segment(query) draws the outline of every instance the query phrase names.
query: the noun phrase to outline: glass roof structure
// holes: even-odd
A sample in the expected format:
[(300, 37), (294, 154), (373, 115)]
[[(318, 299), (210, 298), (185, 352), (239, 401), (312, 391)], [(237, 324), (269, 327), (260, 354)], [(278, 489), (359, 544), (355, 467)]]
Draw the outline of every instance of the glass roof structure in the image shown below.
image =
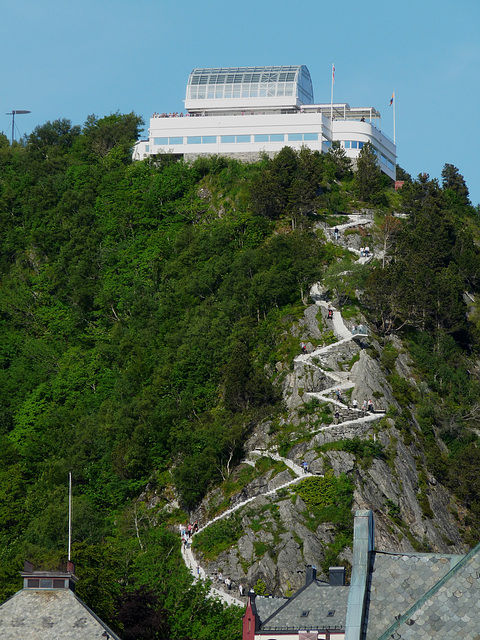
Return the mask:
[(313, 88), (309, 71), (305, 65), (288, 66), (242, 67), (224, 68), (194, 69), (190, 74), (187, 86), (186, 100), (215, 100), (255, 98), (280, 98), (289, 97), (297, 100), (302, 104), (313, 104)]

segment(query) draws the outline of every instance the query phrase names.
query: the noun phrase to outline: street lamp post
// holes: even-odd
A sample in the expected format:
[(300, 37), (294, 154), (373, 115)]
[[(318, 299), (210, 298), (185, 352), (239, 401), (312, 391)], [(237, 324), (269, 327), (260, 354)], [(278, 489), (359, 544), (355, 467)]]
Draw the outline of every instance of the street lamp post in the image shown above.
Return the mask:
[(11, 144), (13, 144), (14, 136), (15, 116), (15, 115), (24, 114), (28, 114), (32, 112), (28, 110), (12, 110), (12, 112), (5, 114), (7, 115), (11, 115), (12, 117), (12, 129), (11, 140)]

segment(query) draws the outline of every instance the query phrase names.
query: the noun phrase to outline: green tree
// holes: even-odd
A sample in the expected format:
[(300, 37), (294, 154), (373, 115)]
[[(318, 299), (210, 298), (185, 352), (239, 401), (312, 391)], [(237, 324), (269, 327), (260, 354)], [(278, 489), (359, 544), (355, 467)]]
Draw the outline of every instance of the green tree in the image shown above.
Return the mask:
[(463, 177), (459, 172), (458, 168), (451, 164), (446, 163), (443, 168), (441, 176), (442, 176), (442, 186), (445, 192), (450, 192), (455, 197), (455, 201), (462, 205), (470, 205), (469, 194), (468, 188)]
[(361, 200), (368, 203), (377, 204), (385, 204), (385, 198), (382, 173), (378, 163), (377, 156), (372, 144), (369, 142), (364, 145), (359, 154), (357, 161), (357, 168), (355, 176), (355, 181), (358, 194)]
[(76, 139), (80, 134), (81, 130), (80, 126), (72, 126), (71, 120), (65, 119), (58, 119), (52, 122), (48, 121), (43, 125), (37, 126), (29, 136), (27, 140), (27, 151), (39, 153), (42, 158), (47, 158), (48, 154), (56, 150), (64, 153), (70, 150)]
[(96, 156), (102, 157), (109, 153), (115, 146), (123, 147), (125, 155), (130, 150), (134, 142), (138, 139), (141, 127), (144, 123), (142, 118), (136, 115), (132, 112), (128, 114), (121, 114), (118, 112), (99, 119), (95, 114), (88, 116), (83, 128), (83, 135), (87, 145)]
[(333, 141), (327, 153), (327, 172), (331, 166), (332, 179), (333, 178), (340, 180), (352, 176), (352, 161), (347, 157), (345, 149), (341, 146), (339, 141)]

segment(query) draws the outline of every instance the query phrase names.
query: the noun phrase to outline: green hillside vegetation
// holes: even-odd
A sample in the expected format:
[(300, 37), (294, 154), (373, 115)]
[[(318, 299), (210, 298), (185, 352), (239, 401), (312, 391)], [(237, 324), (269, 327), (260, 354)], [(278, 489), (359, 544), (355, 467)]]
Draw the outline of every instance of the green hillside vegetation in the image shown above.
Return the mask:
[[(23, 145), (0, 139), (0, 599), (19, 589), (18, 571), (26, 559), (52, 566), (65, 557), (67, 536), (67, 476), (72, 470), (74, 486), (73, 556), (79, 576), (78, 594), (127, 640), (148, 616), (132, 621), (131, 607), (141, 601), (152, 614), (150, 638), (199, 639), (219, 637), (240, 638), (239, 611), (205, 599), (206, 587), (194, 583), (180, 559), (179, 525), (211, 488), (227, 481), (244, 454), (244, 442), (257, 423), (284, 414), (276, 361), (291, 363), (299, 345), (288, 329), (302, 315), (312, 283), (325, 279), (347, 307), (366, 316), (381, 342), (395, 331), (404, 340), (422, 383), (414, 389), (394, 372), (395, 352), (382, 355), (397, 399), (406, 409), (395, 420), (423, 446), (431, 472), (453, 490), (468, 510), (464, 537), (473, 544), (480, 536), (479, 366), (480, 308), (476, 300), (480, 275), (478, 211), (469, 204), (467, 187), (455, 166), (445, 165), (442, 185), (424, 175), (413, 181), (409, 176), (399, 193), (377, 167), (373, 149), (365, 145), (355, 174), (341, 149), (336, 146), (326, 155), (286, 147), (274, 158), (248, 164), (220, 157), (202, 158), (191, 164), (166, 156), (131, 164), (131, 147), (142, 123), (134, 114), (89, 117), (83, 128), (61, 119), (36, 128)], [(328, 241), (313, 224), (321, 220), (340, 221), (343, 214), (364, 207), (375, 210), (377, 240), (385, 247), (386, 259), (359, 268), (349, 252)], [(346, 498), (338, 516), (343, 522), (350, 503)], [(421, 432), (414, 432), (412, 417), (416, 416)]]

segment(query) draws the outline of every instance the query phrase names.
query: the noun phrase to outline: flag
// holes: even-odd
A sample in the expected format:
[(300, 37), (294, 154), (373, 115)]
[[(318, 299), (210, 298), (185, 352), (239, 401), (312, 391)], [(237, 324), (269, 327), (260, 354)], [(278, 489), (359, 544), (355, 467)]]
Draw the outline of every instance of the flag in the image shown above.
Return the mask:
[(390, 100), (389, 105), (390, 107), (393, 104), (395, 95), (395, 92), (393, 92)]
[(335, 67), (333, 62), (332, 64), (332, 84), (334, 84), (335, 80)]

